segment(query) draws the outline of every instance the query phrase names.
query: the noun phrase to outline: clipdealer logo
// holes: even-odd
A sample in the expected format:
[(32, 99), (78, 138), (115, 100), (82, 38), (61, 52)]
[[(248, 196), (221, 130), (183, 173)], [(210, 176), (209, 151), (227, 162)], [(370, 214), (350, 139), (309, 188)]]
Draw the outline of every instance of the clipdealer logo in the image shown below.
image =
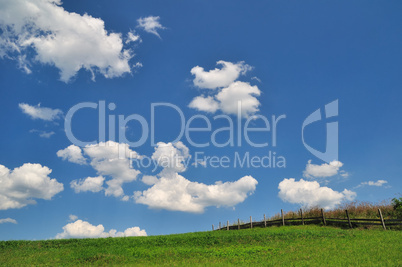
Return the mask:
[[(238, 117), (234, 118), (224, 114), (216, 115), (211, 118), (200, 114), (194, 115), (187, 119), (179, 107), (170, 103), (152, 103), (150, 111), (150, 124), (141, 114), (132, 114), (127, 116), (112, 114), (116, 107), (114, 103), (107, 104), (102, 100), (97, 103), (91, 102), (84, 102), (73, 106), (66, 115), (64, 124), (67, 137), (73, 144), (82, 147), (93, 145), (105, 146), (110, 140), (119, 143), (119, 158), (126, 158), (126, 151), (127, 147), (137, 148), (149, 141), (151, 146), (155, 147), (159, 144), (155, 142), (155, 130), (156, 112), (158, 108), (168, 108), (177, 113), (180, 119), (180, 132), (175, 140), (168, 141), (173, 144), (185, 139), (193, 148), (203, 148), (211, 146), (218, 147), (240, 147), (245, 143), (253, 148), (276, 147), (278, 135), (278, 124), (287, 117), (283, 114), (279, 116), (272, 115), (270, 119), (262, 115), (255, 115), (246, 119), (242, 118), (241, 101), (238, 102)], [(225, 168), (229, 167), (266, 168), (286, 168), (286, 160), (284, 156), (278, 155), (275, 151), (267, 150), (263, 156), (256, 156), (247, 151), (242, 154), (236, 151), (230, 155), (218, 156), (205, 155), (204, 152), (196, 151), (194, 162), (186, 161), (186, 165), (220, 167)], [(326, 123), (326, 149), (322, 153), (305, 142), (305, 129), (310, 125), (325, 119), (328, 120), (338, 116), (338, 99), (325, 106), (323, 114), (321, 109), (317, 109), (306, 118), (302, 124), (301, 135), (302, 143), (308, 151), (318, 158), (328, 163), (338, 159), (338, 121), (331, 121)], [(72, 129), (72, 121), (76, 113), (82, 109), (92, 109), (98, 111), (98, 139), (91, 141), (82, 141), (75, 136)], [(130, 121), (135, 121), (141, 125), (141, 135), (134, 141), (127, 139), (125, 129)], [(142, 157), (135, 159), (137, 167), (161, 166), (159, 162), (152, 162), (151, 158)], [(196, 132), (211, 134), (209, 142), (199, 143), (193, 140), (192, 135)], [(253, 142), (250, 138), (251, 132), (264, 132), (268, 137), (264, 136), (264, 142)], [(229, 127), (221, 127), (213, 129), (212, 124), (219, 120), (226, 120)], [(227, 140), (218, 142), (216, 135), (222, 132), (228, 132)], [(195, 120), (204, 121), (206, 126), (202, 128), (192, 125)], [(254, 122), (258, 120), (260, 127), (256, 128)], [(108, 140), (106, 137), (108, 131)]]
[[(176, 112), (180, 118), (180, 132), (177, 137), (169, 142), (175, 143), (185, 138), (190, 145), (197, 148), (212, 146), (217, 147), (241, 147), (243, 144), (243, 140), (252, 147), (267, 147), (270, 145), (275, 148), (277, 144), (277, 131), (279, 122), (287, 117), (284, 115), (277, 116), (273, 114), (271, 118), (261, 115), (255, 115), (248, 117), (245, 121), (242, 119), (241, 100), (238, 104), (238, 111), (237, 122), (230, 116), (223, 114), (214, 116), (210, 118), (204, 115), (198, 114), (192, 116), (186, 120), (184, 113), (178, 106), (170, 103), (152, 103), (150, 111), (150, 124), (145, 118), (139, 114), (132, 114), (127, 116), (111, 114), (107, 115), (107, 111), (114, 111), (117, 106), (113, 103), (109, 103), (106, 108), (106, 101), (99, 101), (99, 103), (89, 102), (80, 103), (72, 107), (66, 115), (64, 127), (68, 139), (74, 144), (78, 146), (83, 147), (107, 141), (106, 136), (107, 129), (109, 134), (108, 140), (116, 141), (120, 143), (125, 143), (134, 148), (142, 146), (150, 139), (150, 146), (156, 146), (155, 137), (155, 133), (156, 109), (162, 107), (168, 108)], [(80, 109), (98, 109), (98, 118), (99, 122), (98, 131), (98, 140), (88, 141), (79, 140), (74, 134), (72, 130), (72, 121), (74, 116)], [(141, 124), (141, 135), (136, 141), (128, 140), (124, 130), (130, 121), (135, 121)], [(265, 142), (259, 143), (253, 142), (250, 138), (251, 132), (265, 132), (271, 134), (271, 138), (264, 138)], [(200, 143), (193, 140), (191, 134), (198, 132), (211, 133), (209, 142)], [(218, 142), (216, 135), (222, 132), (228, 132), (229, 136), (225, 142)], [(212, 129), (212, 123), (219, 120), (226, 121), (228, 126)], [(205, 122), (207, 126), (202, 128), (193, 126), (194, 120), (200, 120)], [(264, 126), (259, 128), (250, 126), (251, 122), (257, 121), (260, 120)], [(108, 117), (108, 126), (105, 118)], [(116, 128), (118, 135), (115, 134)]]
[[(339, 149), (338, 138), (338, 121), (326, 122), (326, 151), (322, 152), (312, 147), (305, 142), (304, 135), (304, 131), (307, 126), (314, 123), (322, 120), (321, 109), (317, 109), (317, 110), (310, 114), (304, 121), (302, 127), (302, 140), (303, 144), (306, 148), (311, 153), (318, 158), (328, 163), (335, 160), (338, 160)], [(324, 106), (326, 107), (324, 109), (325, 118), (328, 119), (338, 116), (338, 99)]]

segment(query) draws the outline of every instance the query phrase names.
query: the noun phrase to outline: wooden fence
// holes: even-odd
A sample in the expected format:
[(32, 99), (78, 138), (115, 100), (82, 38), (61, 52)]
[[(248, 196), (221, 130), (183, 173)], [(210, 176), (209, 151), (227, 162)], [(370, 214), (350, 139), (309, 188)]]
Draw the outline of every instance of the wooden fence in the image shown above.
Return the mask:
[(321, 216), (315, 217), (303, 217), (303, 212), (301, 208), (299, 218), (291, 218), (285, 219), (283, 210), (281, 210), (281, 218), (273, 220), (267, 220), (264, 213), (264, 219), (261, 221), (253, 221), (250, 215), (250, 221), (246, 223), (240, 223), (240, 219), (237, 220), (237, 224), (235, 223), (230, 225), (228, 220), (225, 226), (219, 221), (219, 227), (215, 229), (214, 225), (212, 225), (212, 230), (237, 230), (258, 227), (281, 226), (300, 225), (317, 224), (330, 225), (341, 226), (345, 226), (351, 228), (357, 227), (361, 225), (374, 225), (381, 226), (385, 231), (387, 227), (396, 226), (402, 226), (402, 220), (392, 219), (384, 219), (380, 209), (378, 209), (379, 219), (355, 218), (350, 218), (348, 210), (345, 210), (345, 218), (326, 218), (325, 213), (321, 208)]

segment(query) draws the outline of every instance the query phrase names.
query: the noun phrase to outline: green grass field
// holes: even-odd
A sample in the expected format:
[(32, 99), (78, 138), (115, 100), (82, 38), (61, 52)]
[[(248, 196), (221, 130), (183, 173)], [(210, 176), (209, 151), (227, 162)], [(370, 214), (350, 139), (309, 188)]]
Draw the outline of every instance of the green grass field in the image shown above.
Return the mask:
[(402, 231), (364, 230), (355, 229), (349, 230), (329, 227), (313, 226), (290, 226), (284, 227), (257, 228), (244, 230), (204, 232), (162, 236), (92, 239), (51, 240), (43, 241), (8, 241), (0, 242), (0, 265), (37, 265), (148, 265), (249, 265), (328, 266), (402, 266)]

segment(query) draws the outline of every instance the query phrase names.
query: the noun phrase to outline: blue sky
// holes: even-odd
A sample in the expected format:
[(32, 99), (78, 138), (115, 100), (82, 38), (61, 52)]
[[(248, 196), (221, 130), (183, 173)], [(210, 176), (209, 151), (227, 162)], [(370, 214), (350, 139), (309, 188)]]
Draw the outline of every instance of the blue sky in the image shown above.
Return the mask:
[[(346, 201), (381, 201), (400, 196), (401, 115), (402, 19), (402, 4), (398, 1), (222, 1), (70, 1), (31, 0), (9, 1), (1, 0), (0, 5), (0, 122), (2, 126), (0, 133), (0, 238), (4, 240), (165, 234), (209, 230), (212, 224), (249, 218), (261, 219), (263, 214), (274, 215), (282, 209), (290, 210), (317, 205), (330, 209)], [(130, 142), (139, 141), (143, 128), (136, 118), (120, 129), (117, 125), (120, 116), (141, 116), (150, 126), (152, 103), (169, 103), (179, 109), (186, 123), (196, 116), (190, 127), (206, 127), (206, 119), (211, 123), (211, 131), (190, 133), (192, 142), (211, 144), (206, 147), (193, 146), (185, 135), (177, 140), (182, 125), (178, 111), (166, 106), (155, 108), (155, 141), (152, 145), (149, 132), (144, 143), (137, 147), (124, 146), (117, 136), (124, 134)], [(71, 108), (84, 102), (98, 104), (97, 108), (82, 108), (74, 114), (71, 128), (76, 138), (97, 143), (114, 139), (109, 134), (110, 118), (116, 118), (115, 140), (105, 145), (81, 146), (72, 142), (65, 130), (65, 121)], [(281, 167), (233, 166), (237, 155), (243, 158), (247, 154), (258, 159), (270, 154), (283, 158), (286, 164)], [(317, 157), (302, 142), (302, 124), (318, 108), (323, 119), (304, 128), (305, 143), (318, 151), (325, 152), (326, 143), (337, 142), (337, 153), (328, 155), (331, 160)], [(219, 147), (212, 144), (213, 131), (228, 127), (228, 120), (233, 121), (235, 145)], [(242, 146), (238, 145), (238, 127), (264, 127), (263, 116), (271, 125), (270, 131), (249, 133), (253, 143), (269, 143), (264, 147), (254, 147), (241, 133)], [(194, 166), (196, 153), (221, 159), (226, 156), (230, 162), (227, 166), (214, 167), (210, 161)], [(130, 165), (129, 151), (138, 159), (151, 159), (160, 164), (154, 173), (150, 167)], [(99, 104), (106, 104), (106, 135), (103, 141), (99, 135)], [(327, 122), (338, 124), (336, 139), (326, 140)], [(325, 106), (337, 100), (337, 116), (325, 118)], [(272, 142), (272, 116), (287, 116), (277, 123), (275, 147)], [(216, 134), (217, 141), (223, 143), (230, 137), (228, 131)], [(172, 159), (175, 166), (162, 166), (160, 159)], [(237, 101), (241, 101), (244, 113), (239, 116), (236, 111)], [(173, 155), (190, 160), (187, 166)], [(124, 151), (120, 160), (115, 151)], [(230, 119), (214, 119), (218, 114)], [(112, 102), (115, 110), (107, 109)]]

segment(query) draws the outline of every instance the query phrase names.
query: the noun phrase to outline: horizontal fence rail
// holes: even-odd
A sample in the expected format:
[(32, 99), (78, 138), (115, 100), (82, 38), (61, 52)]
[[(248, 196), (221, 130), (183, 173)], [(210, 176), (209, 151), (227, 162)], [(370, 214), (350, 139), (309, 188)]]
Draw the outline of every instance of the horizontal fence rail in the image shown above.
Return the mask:
[(343, 226), (348, 226), (349, 228), (353, 228), (362, 225), (366, 225), (381, 226), (385, 231), (387, 226), (402, 226), (402, 220), (398, 219), (384, 219), (380, 209), (378, 209), (379, 219), (359, 218), (350, 218), (348, 210), (345, 210), (345, 218), (326, 218), (325, 213), (321, 208), (321, 216), (313, 217), (303, 217), (303, 212), (304, 211), (300, 210), (300, 217), (296, 218), (285, 218), (283, 210), (281, 210), (281, 219), (267, 220), (265, 214), (263, 221), (253, 221), (250, 215), (250, 221), (246, 223), (241, 223), (239, 218), (235, 224), (229, 225), (229, 221), (227, 221), (226, 226), (221, 224), (219, 221), (219, 227), (215, 229), (214, 225), (212, 225), (212, 230), (237, 230), (258, 227), (281, 226), (299, 225), (318, 224), (328, 225)]

